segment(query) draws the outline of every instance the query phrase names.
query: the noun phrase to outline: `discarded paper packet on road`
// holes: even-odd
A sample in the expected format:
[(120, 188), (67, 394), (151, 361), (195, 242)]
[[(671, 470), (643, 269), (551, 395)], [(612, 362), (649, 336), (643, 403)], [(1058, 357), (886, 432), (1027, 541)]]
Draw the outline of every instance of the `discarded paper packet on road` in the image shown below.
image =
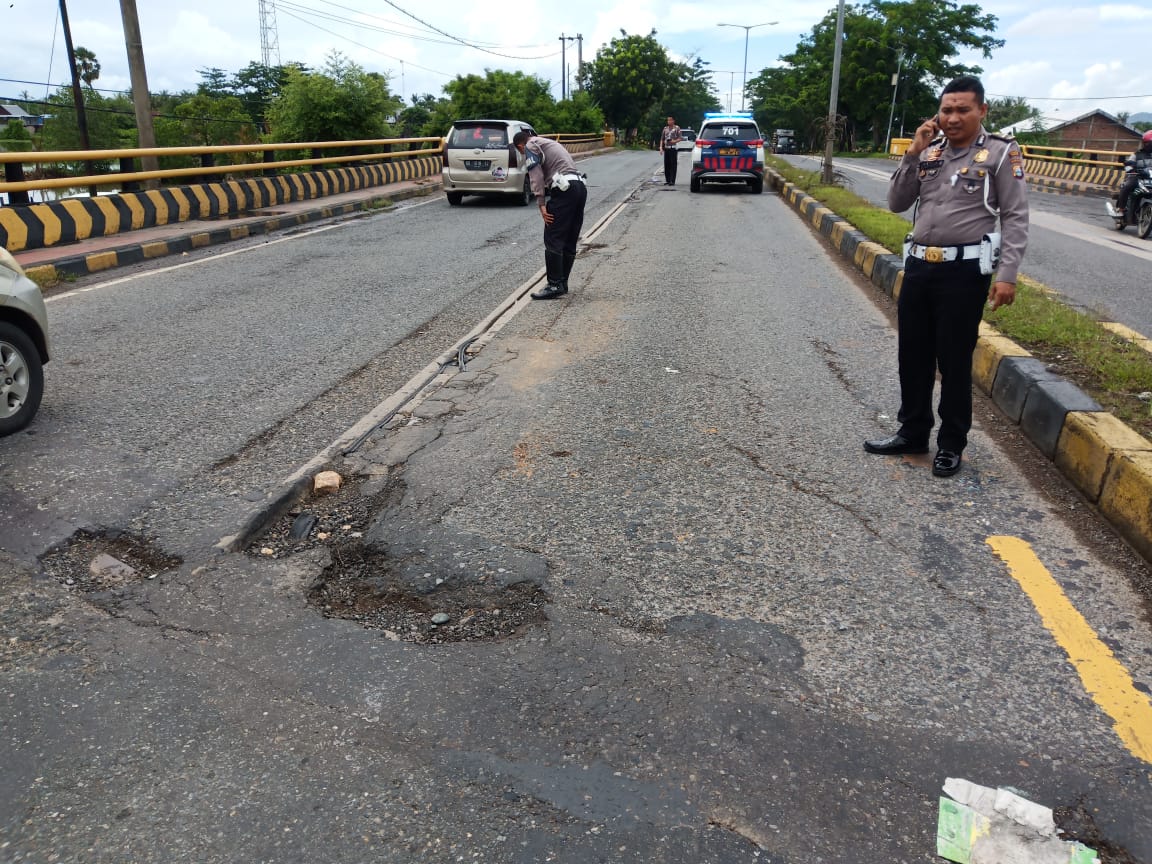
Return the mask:
[(940, 797), (937, 839), (937, 855), (960, 864), (1100, 864), (1093, 850), (1077, 842), (1064, 841), (1059, 838), (1051, 809), (1034, 803), (1008, 790), (984, 787), (959, 778), (948, 778), (944, 785), (945, 797)]

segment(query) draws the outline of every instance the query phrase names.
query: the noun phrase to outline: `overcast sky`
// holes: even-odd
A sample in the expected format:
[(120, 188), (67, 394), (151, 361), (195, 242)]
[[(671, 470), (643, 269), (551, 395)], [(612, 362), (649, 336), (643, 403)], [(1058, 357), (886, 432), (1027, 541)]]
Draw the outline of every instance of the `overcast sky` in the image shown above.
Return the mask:
[[(834, 4), (831, 0), (795, 0), (791, 2), (668, 2), (664, 0), (525, 0), (480, 4), (458, 0), (418, 3), (414, 0), (266, 0), (275, 17), (280, 62), (298, 61), (317, 69), (332, 50), (339, 50), (367, 70), (388, 74), (395, 92), (441, 94), (442, 86), (458, 74), (483, 73), (485, 68), (519, 70), (547, 78), (559, 99), (561, 79), (560, 35), (583, 35), (583, 56), (587, 61), (622, 28), (635, 35), (657, 29), (657, 38), (679, 59), (695, 55), (711, 63), (721, 101), (738, 109), (744, 68), (745, 29), (717, 24), (759, 25), (748, 32), (748, 78), (789, 51)], [(1070, 119), (1098, 107), (1110, 112), (1152, 112), (1152, 66), (1144, 59), (1152, 42), (1152, 6), (1053, 0), (1042, 5), (1022, 0), (989, 0), (980, 7), (999, 18), (998, 36), (1007, 42), (990, 60), (964, 57), (985, 67), (984, 82), (990, 95), (1023, 96), (1050, 118)], [(150, 90), (193, 90), (201, 79), (198, 70), (216, 67), (232, 73), (261, 58), (260, 0), (137, 0)], [(0, 59), (0, 102), (27, 92), (31, 98), (43, 98), (45, 85), (69, 82), (57, 0), (0, 0), (0, 33), (5, 34)], [(96, 87), (126, 91), (129, 85), (119, 0), (66, 0), (74, 44), (93, 50), (103, 69)], [(568, 43), (568, 65), (575, 70), (577, 42)]]

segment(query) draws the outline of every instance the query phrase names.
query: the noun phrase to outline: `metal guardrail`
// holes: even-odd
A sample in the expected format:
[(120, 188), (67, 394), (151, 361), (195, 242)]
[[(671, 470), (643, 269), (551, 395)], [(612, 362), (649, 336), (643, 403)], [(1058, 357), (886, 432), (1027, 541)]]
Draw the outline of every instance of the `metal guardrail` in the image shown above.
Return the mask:
[[(223, 145), (190, 147), (34, 152), (0, 152), (0, 164), (4, 165), (5, 179), (0, 185), (0, 192), (10, 193), (11, 204), (28, 204), (27, 191), (118, 184), (126, 191), (137, 191), (141, 183), (164, 179), (208, 177), (214, 175), (262, 172), (266, 177), (286, 168), (357, 162), (369, 162), (439, 154), (443, 151), (443, 139), (438, 137), (421, 138), (291, 143), (263, 143), (248, 145)], [(97, 173), (70, 174), (62, 177), (25, 180), (24, 166), (30, 164), (84, 164), (118, 162), (121, 169), (115, 172)], [(142, 171), (135, 170), (135, 159), (145, 157), (199, 157), (201, 165), (195, 167)], [(216, 155), (260, 153), (259, 161), (215, 165)], [(370, 151), (352, 155), (320, 156), (321, 150), (361, 148)], [(312, 153), (308, 158), (276, 160), (273, 154), (284, 151)], [(403, 150), (391, 149), (397, 145), (404, 146)]]
[[(444, 150), (444, 139), (440, 137), (422, 137), (297, 143), (268, 143), (160, 148), (34, 152), (0, 152), (0, 162), (4, 167), (4, 181), (0, 183), (0, 193), (8, 193), (12, 205), (29, 204), (27, 192), (52, 189), (118, 185), (125, 191), (139, 191), (143, 183), (181, 178), (208, 178), (216, 175), (260, 172), (265, 176), (274, 175), (283, 169), (338, 164), (374, 162), (441, 154)], [(59, 165), (84, 164), (88, 173), (69, 173), (65, 176), (27, 180), (23, 168), (31, 164)], [(161, 158), (184, 157), (199, 158), (200, 166), (147, 171), (135, 170), (135, 160), (148, 157)], [(607, 142), (606, 134), (580, 134), (554, 133), (543, 135), (567, 146)], [(243, 161), (217, 165), (215, 157), (230, 154), (259, 154), (259, 161)], [(91, 163), (119, 163), (119, 171), (92, 173)], [(332, 149), (364, 149), (363, 153), (321, 157), (320, 152)], [(310, 152), (310, 157), (276, 160), (273, 154), (284, 152)]]

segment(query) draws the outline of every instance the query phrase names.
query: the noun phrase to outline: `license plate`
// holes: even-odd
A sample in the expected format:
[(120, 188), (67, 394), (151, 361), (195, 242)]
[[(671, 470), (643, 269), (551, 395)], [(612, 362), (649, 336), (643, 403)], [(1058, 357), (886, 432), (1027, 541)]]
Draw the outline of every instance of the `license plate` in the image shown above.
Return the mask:
[(464, 160), (464, 165), (467, 170), (487, 170), (491, 164), (491, 160)]
[(739, 155), (740, 151), (738, 148), (720, 148), (718, 152), (720, 156), (732, 156)]

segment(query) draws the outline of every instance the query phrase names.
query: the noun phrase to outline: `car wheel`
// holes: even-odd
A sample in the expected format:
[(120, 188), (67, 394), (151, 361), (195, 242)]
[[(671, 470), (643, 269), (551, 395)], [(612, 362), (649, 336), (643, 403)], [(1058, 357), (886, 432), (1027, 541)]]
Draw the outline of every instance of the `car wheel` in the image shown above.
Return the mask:
[(701, 190), (701, 182), (699, 178), (694, 177), (690, 179), (690, 192), (695, 193), (699, 193)]
[(1145, 201), (1140, 210), (1137, 229), (1138, 236), (1141, 238), (1147, 238), (1152, 232), (1152, 201)]
[(456, 191), (448, 191), (446, 194), (447, 201), (452, 206), (457, 206), (461, 204), (463, 199), (463, 193)]
[(521, 206), (527, 206), (533, 198), (530, 180), (526, 173), (523, 186), (520, 194), (517, 198), (517, 204)]
[(750, 182), (750, 188), (753, 194), (763, 194), (764, 182), (762, 178), (758, 178)]
[(0, 436), (8, 435), (20, 430), (29, 424), (38, 410), (43, 395), (44, 381), (40, 355), (32, 341), (25, 332), (10, 322), (0, 320)]

